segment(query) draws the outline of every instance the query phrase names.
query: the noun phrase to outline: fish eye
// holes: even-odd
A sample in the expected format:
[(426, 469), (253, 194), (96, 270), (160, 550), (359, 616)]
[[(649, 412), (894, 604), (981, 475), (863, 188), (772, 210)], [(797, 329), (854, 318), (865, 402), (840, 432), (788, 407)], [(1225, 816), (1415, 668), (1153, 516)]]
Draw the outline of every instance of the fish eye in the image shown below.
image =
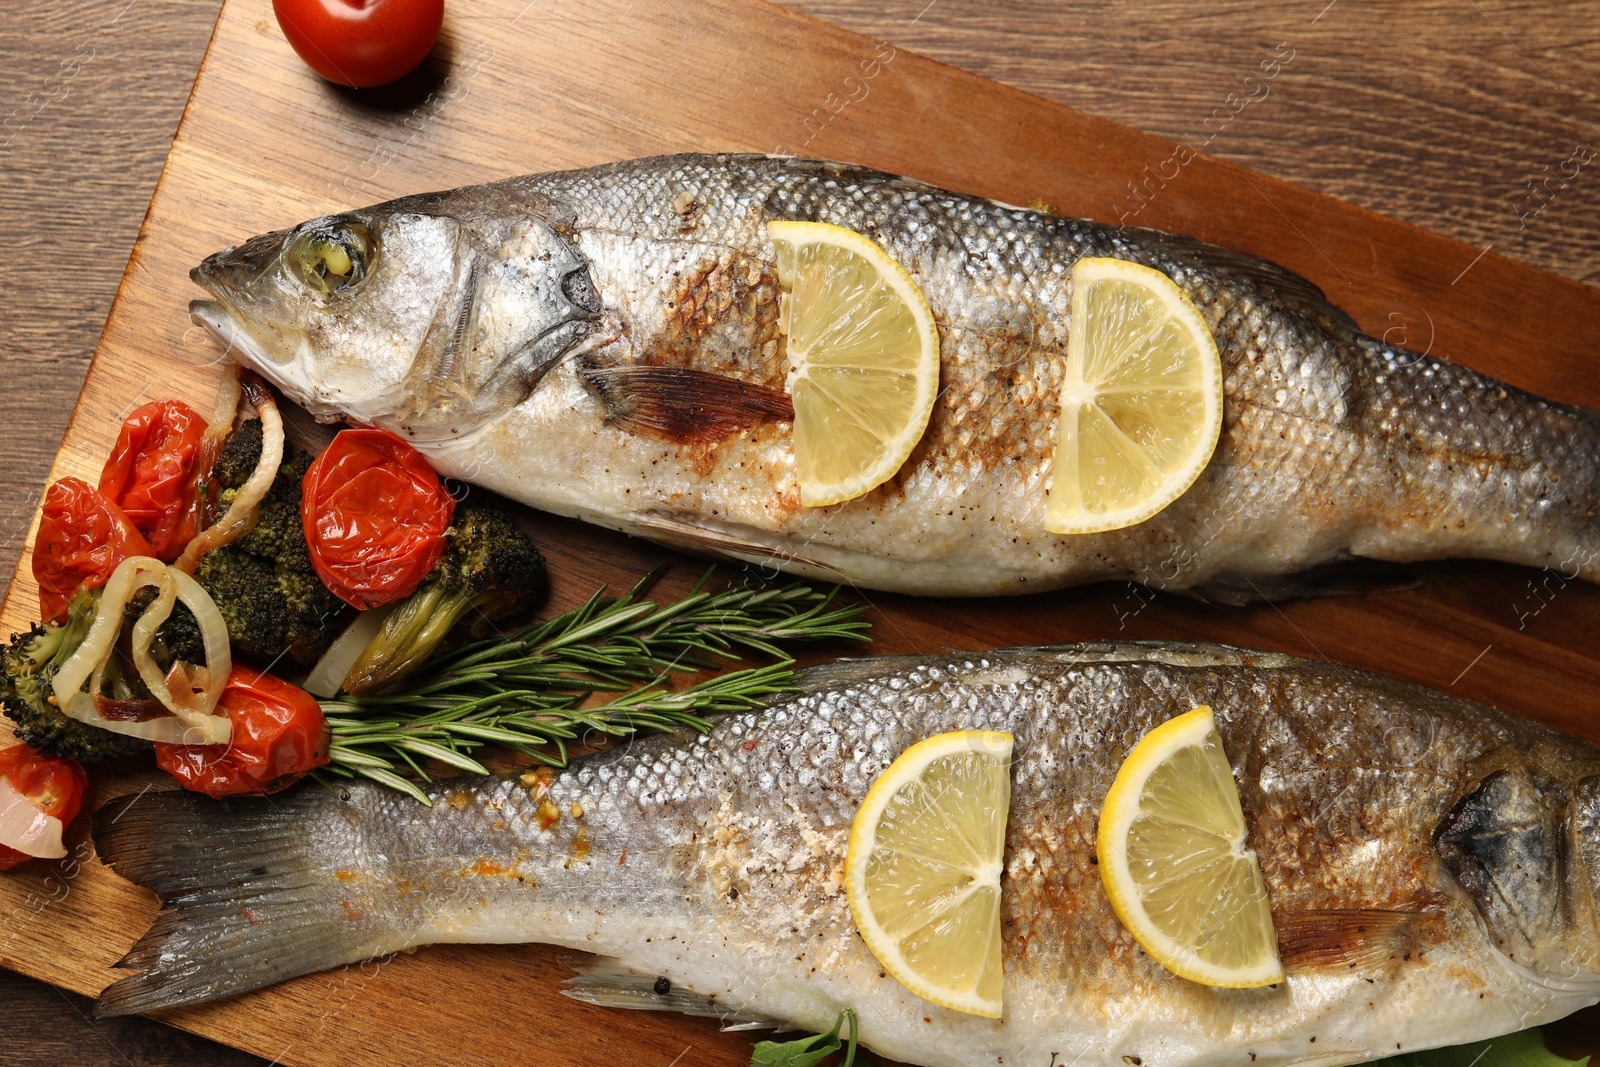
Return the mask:
[(287, 251), (288, 264), (292, 272), (303, 284), (320, 293), (333, 294), (358, 282), (367, 274), (373, 249), (368, 227), (358, 220), (344, 219), (322, 222), (296, 236)]

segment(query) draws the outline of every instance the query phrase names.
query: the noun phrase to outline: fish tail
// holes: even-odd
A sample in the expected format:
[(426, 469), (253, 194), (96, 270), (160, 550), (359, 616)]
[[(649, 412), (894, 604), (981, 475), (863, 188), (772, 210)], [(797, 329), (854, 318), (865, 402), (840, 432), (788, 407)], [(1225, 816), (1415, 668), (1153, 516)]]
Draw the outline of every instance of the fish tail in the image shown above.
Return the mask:
[(1570, 451), (1563, 461), (1552, 462), (1552, 469), (1538, 485), (1538, 496), (1528, 511), (1536, 516), (1547, 507), (1564, 533), (1550, 549), (1544, 565), (1547, 570), (1569, 580), (1574, 577), (1593, 583), (1600, 583), (1600, 409), (1570, 408), (1577, 426), (1567, 443), (1555, 443), (1553, 452)]
[(1356, 340), (1369, 359), (1363, 385), (1350, 391), (1352, 413), (1369, 441), (1382, 442), (1350, 478), (1357, 491), (1356, 507), (1374, 508), (1372, 529), (1347, 547), (1355, 555), (1383, 560), (1410, 561), (1453, 556), (1491, 558), (1547, 570), (1541, 583), (1558, 584), (1577, 578), (1600, 582), (1600, 411), (1549, 401), (1469, 369), (1414, 352), (1389, 347), (1366, 337)]
[(96, 853), (119, 874), (158, 893), (164, 906), (151, 928), (116, 966), (140, 972), (114, 982), (100, 994), (96, 1016), (115, 1016), (175, 1007), (239, 994), (283, 980), (377, 955), (374, 920), (351, 908), (348, 893), (325, 861), (314, 858), (312, 841), (338, 830), (341, 804), (322, 790), (308, 789), (283, 797), (257, 797), (218, 801), (182, 792), (149, 792), (113, 800), (94, 813), (93, 828)]

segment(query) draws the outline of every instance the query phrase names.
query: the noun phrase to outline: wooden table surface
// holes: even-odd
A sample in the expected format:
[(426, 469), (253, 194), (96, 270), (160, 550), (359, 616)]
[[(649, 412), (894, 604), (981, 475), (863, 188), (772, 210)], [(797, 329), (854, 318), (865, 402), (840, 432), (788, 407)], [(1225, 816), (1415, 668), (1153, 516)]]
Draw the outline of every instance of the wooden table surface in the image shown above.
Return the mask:
[[(1453, 0), (1389, 9), (1350, 0), (1213, 4), (1201, 13), (1173, 0), (1154, 3), (1033, 0), (790, 0), (791, 7), (924, 54), (1588, 283), (1600, 282), (1600, 175), (1584, 170), (1564, 178), (1561, 165), (1581, 146), (1600, 144), (1600, 4)], [(0, 454), (13, 474), (0, 487), (0, 571), (9, 575), (216, 16), (216, 0), (9, 0), (0, 16), (0, 316)], [(7, 1064), (257, 1064), (265, 1062), (142, 1019), (89, 1023), (87, 1001), (0, 971), (0, 1062)], [(1284, 42), (1295, 56), (1266, 96), (1230, 116), (1225, 105), (1259, 58)], [(961, 146), (929, 145), (930, 154)]]

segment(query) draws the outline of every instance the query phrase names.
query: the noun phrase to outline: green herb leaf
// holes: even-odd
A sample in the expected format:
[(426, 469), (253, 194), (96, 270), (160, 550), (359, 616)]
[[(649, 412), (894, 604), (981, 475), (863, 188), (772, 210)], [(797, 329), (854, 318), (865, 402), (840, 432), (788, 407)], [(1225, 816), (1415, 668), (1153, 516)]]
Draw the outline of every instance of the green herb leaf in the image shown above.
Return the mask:
[(1500, 1037), (1456, 1046), (1406, 1053), (1380, 1060), (1372, 1067), (1585, 1067), (1589, 1059), (1571, 1060), (1558, 1056), (1546, 1049), (1541, 1030), (1534, 1028)]
[[(752, 1052), (751, 1067), (814, 1067), (844, 1047), (845, 1055), (840, 1067), (852, 1067), (858, 1060), (858, 1019), (854, 1008), (845, 1008), (839, 1014), (832, 1029), (827, 1034), (811, 1035), (785, 1042), (763, 1041), (756, 1044)], [(872, 1059), (864, 1053), (859, 1053), (861, 1067), (871, 1067)], [(847, 1019), (849, 1024), (848, 1039), (841, 1039), (840, 1032)]]
[[(602, 588), (578, 608), (506, 636), (469, 644), (440, 658), (402, 693), (357, 697), (343, 695), (321, 702), (332, 734), (331, 763), (316, 774), (325, 785), (340, 778), (366, 777), (422, 798), (414, 780), (428, 781), (422, 763), (430, 759), (470, 772), (486, 773), (472, 752), (485, 745), (500, 745), (541, 763), (560, 766), (567, 762), (567, 743), (580, 741), (586, 732), (619, 737), (639, 730), (710, 729), (705, 716), (759, 708), (775, 696), (793, 690), (795, 674), (782, 649), (797, 643), (832, 640), (860, 643), (869, 637), (860, 606), (834, 607), (837, 588), (825, 591), (800, 583), (764, 588), (738, 587), (714, 594), (705, 590), (710, 571), (687, 597), (662, 605), (640, 597), (662, 569), (658, 568), (622, 597), (607, 598)], [(699, 673), (752, 656), (773, 657), (777, 662), (727, 673), (674, 692), (665, 684), (675, 675)], [(595, 692), (619, 693), (614, 701), (595, 707), (580, 706)]]

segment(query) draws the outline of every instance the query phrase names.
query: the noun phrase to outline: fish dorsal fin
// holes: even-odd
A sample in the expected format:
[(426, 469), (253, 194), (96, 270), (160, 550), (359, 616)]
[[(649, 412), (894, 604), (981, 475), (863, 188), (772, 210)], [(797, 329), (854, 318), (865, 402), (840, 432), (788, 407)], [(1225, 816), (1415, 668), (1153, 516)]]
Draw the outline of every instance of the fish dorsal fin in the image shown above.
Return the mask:
[(1181, 235), (1153, 230), (1142, 230), (1141, 240), (1152, 245), (1159, 245), (1165, 254), (1178, 258), (1187, 258), (1206, 268), (1226, 272), (1249, 281), (1271, 294), (1279, 303), (1292, 308), (1323, 325), (1359, 329), (1358, 325), (1348, 313), (1331, 302), (1317, 285), (1306, 278), (1266, 259)]
[(575, 975), (565, 981), (562, 994), (579, 1002), (605, 1007), (635, 1010), (666, 1011), (718, 1019), (724, 1030), (769, 1029), (782, 1028), (784, 1024), (772, 1019), (732, 1008), (712, 995), (701, 993), (672, 982), (664, 977), (632, 970), (615, 958), (599, 957), (574, 966)]
[(579, 373), (604, 405), (608, 422), (629, 432), (651, 436), (680, 444), (718, 441), (742, 430), (766, 423), (793, 421), (793, 405), (787, 393), (721, 375), (685, 368), (649, 366), (600, 366), (584, 362), (579, 364)]
[(1286, 971), (1345, 970), (1374, 970), (1393, 960), (1421, 950), (1427, 933), (1440, 919), (1433, 912), (1372, 909), (1320, 909), (1295, 911), (1275, 911), (1273, 917), (1280, 957)]

